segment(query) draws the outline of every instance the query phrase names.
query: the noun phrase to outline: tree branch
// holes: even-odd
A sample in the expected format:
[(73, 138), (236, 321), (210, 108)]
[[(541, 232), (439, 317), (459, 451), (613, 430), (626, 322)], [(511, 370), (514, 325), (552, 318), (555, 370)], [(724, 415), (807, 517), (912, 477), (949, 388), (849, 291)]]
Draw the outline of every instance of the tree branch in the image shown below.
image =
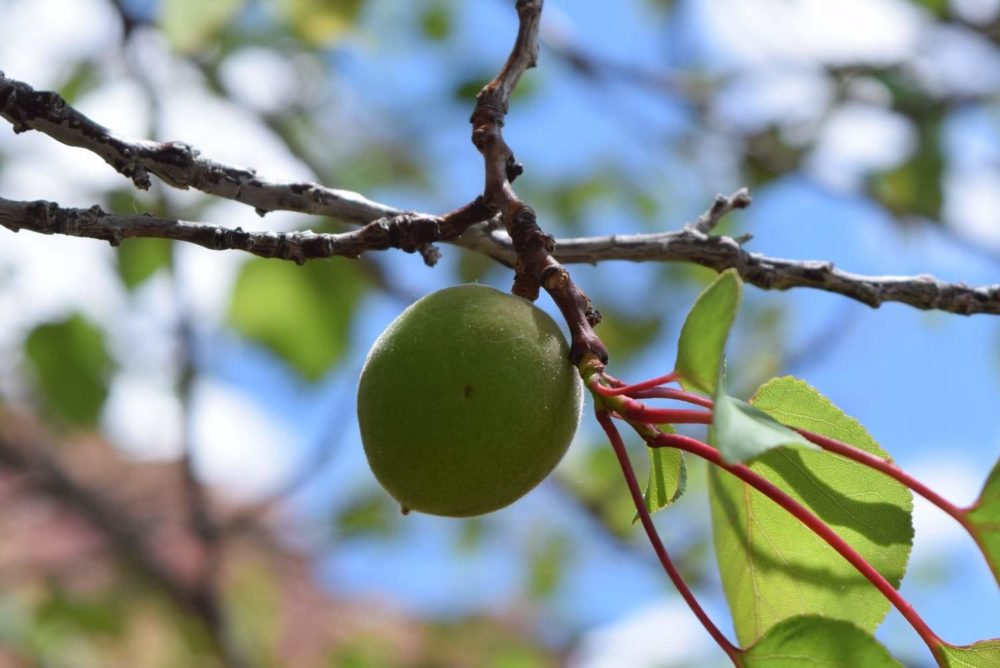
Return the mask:
[(116, 246), (125, 238), (139, 237), (160, 238), (188, 242), (213, 250), (242, 250), (263, 257), (291, 260), (301, 264), (307, 260), (340, 256), (356, 258), (366, 251), (396, 248), (409, 252), (421, 250), (427, 263), (432, 265), (439, 255), (426, 253), (426, 244), (457, 238), (468, 226), (482, 217), (483, 209), (480, 199), (441, 217), (422, 214), (402, 214), (372, 222), (354, 231), (335, 234), (319, 234), (308, 231), (282, 233), (269, 231), (245, 231), (238, 227), (234, 229), (219, 225), (152, 216), (147, 214), (120, 215), (106, 212), (97, 205), (87, 209), (69, 208), (47, 201), (21, 202), (0, 198), (0, 225), (15, 232), (25, 229), (44, 234), (58, 234), (99, 239)]
[(58, 93), (35, 90), (28, 84), (8, 78), (0, 71), (0, 115), (12, 124), (15, 134), (34, 129), (64, 144), (89, 150), (100, 157), (118, 172), (131, 179), (138, 188), (145, 190), (151, 186), (150, 173), (172, 186), (182, 189), (193, 188), (208, 194), (238, 201), (253, 207), (261, 216), (272, 210), (286, 210), (331, 217), (357, 224), (365, 224), (381, 218), (397, 216), (406, 212), (370, 200), (355, 192), (328, 188), (314, 183), (270, 181), (257, 176), (255, 170), (231, 166), (201, 157), (199, 151), (181, 142), (154, 142), (120, 137), (73, 108)]
[[(393, 248), (424, 251), (425, 261), (432, 265), (437, 255), (427, 244), (447, 240), (513, 267), (519, 259), (510, 235), (475, 224), (492, 219), (495, 210), (481, 198), (444, 216), (409, 212), (368, 199), (360, 194), (309, 183), (268, 181), (257, 177), (254, 170), (234, 167), (199, 157), (199, 151), (181, 143), (125, 140), (76, 111), (55, 93), (37, 91), (0, 73), (0, 115), (12, 123), (16, 132), (34, 128), (64, 143), (94, 151), (120, 172), (148, 187), (150, 173), (179, 188), (189, 187), (254, 206), (258, 211), (285, 210), (327, 216), (364, 225), (360, 230), (339, 234), (251, 232), (216, 225), (139, 215), (110, 215), (99, 208), (69, 209), (50, 202), (20, 202), (0, 199), (0, 224), (10, 229), (102, 239), (115, 245), (130, 237), (155, 237), (194, 243), (213, 250), (239, 249), (261, 256), (297, 261), (337, 256), (356, 257), (366, 251)], [(696, 222), (677, 232), (560, 239), (548, 256), (558, 263), (596, 263), (614, 260), (696, 263), (719, 271), (735, 267), (746, 282), (766, 291), (805, 287), (837, 293), (876, 308), (886, 302), (904, 303), (917, 308), (967, 315), (977, 313), (1000, 315), (1000, 285), (970, 287), (960, 283), (947, 283), (930, 276), (866, 276), (838, 270), (831, 262), (775, 258), (743, 250), (740, 239), (708, 236), (698, 228), (710, 228), (741, 199), (740, 191), (727, 198), (719, 198)], [(500, 96), (521, 73), (508, 61), (501, 73)], [(511, 157), (503, 161), (503, 177), (516, 177), (520, 167)], [(518, 67), (527, 67), (530, 43), (514, 61)], [(567, 310), (579, 312), (571, 299), (560, 297)], [(563, 274), (551, 271), (548, 275), (558, 279)], [(542, 233), (538, 241), (547, 244)]]
[[(594, 264), (615, 260), (695, 263), (720, 272), (730, 268), (736, 269), (745, 282), (765, 290), (785, 290), (804, 287), (836, 293), (875, 308), (889, 302), (902, 303), (923, 310), (936, 310), (962, 315), (983, 314), (1000, 315), (1000, 284), (969, 286), (963, 283), (949, 283), (927, 274), (912, 276), (876, 276), (852, 273), (839, 269), (830, 261), (793, 260), (749, 252), (741, 246), (747, 237), (706, 236), (694, 224), (674, 232), (557, 239), (553, 253), (555, 259), (567, 264), (581, 263)], [(514, 256), (511, 239), (499, 232), (474, 227), (459, 240), (461, 246), (484, 253), (501, 261), (510, 262)]]
[[(476, 225), (457, 237), (453, 234), (480, 215), (481, 199), (442, 218), (420, 214), (406, 214), (375, 222), (348, 233), (246, 231), (213, 224), (154, 217), (145, 214), (125, 215), (109, 214), (97, 207), (86, 209), (65, 208), (48, 201), (23, 202), (0, 199), (0, 225), (9, 229), (100, 239), (117, 246), (123, 239), (137, 237), (161, 238), (193, 243), (212, 250), (242, 250), (263, 257), (297, 261), (338, 256), (355, 257), (366, 251), (399, 248), (411, 252), (424, 242), (448, 240), (462, 247), (487, 255), (510, 267), (518, 260), (509, 235)], [(595, 264), (615, 260), (695, 263), (720, 271), (735, 267), (744, 281), (764, 290), (784, 290), (804, 287), (836, 293), (876, 308), (887, 302), (902, 303), (923, 310), (937, 310), (962, 315), (983, 314), (1000, 315), (1000, 284), (975, 287), (942, 281), (932, 276), (871, 276), (842, 271), (827, 261), (799, 261), (750, 253), (731, 237), (708, 237), (689, 226), (677, 232), (557, 239), (552, 254), (558, 262)]]
[(473, 127), (472, 142), (484, 158), (485, 180), (483, 199), (490, 211), (501, 214), (504, 226), (510, 237), (516, 259), (513, 293), (530, 300), (536, 299), (542, 286), (550, 295), (566, 321), (570, 332), (570, 358), (576, 364), (585, 354), (594, 354), (603, 361), (608, 360), (608, 351), (592, 327), (600, 322), (601, 315), (592, 305), (588, 296), (574, 284), (568, 272), (552, 255), (554, 240), (539, 227), (535, 211), (518, 197), (510, 184), (524, 170), (503, 138), (502, 131), (510, 95), (523, 72), (536, 65), (538, 53), (539, 26), (543, 0), (517, 0), (516, 7), (519, 18), (519, 29), (512, 51), (499, 74), (480, 91), (470, 121)]

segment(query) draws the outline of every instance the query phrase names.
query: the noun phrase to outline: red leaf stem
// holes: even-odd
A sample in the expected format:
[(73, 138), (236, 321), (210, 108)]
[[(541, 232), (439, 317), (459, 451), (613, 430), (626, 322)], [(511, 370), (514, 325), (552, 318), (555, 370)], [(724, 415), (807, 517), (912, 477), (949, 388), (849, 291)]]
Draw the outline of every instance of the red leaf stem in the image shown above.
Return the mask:
[(592, 386), (595, 391), (604, 396), (615, 396), (649, 389), (677, 381), (679, 376), (675, 371), (665, 375), (630, 385), (626, 385), (605, 374), (605, 378), (610, 381), (615, 386), (611, 387), (597, 383)]
[(713, 401), (707, 397), (693, 393), (673, 388), (658, 387), (629, 393), (633, 399), (672, 399), (696, 405), (710, 409), (713, 407)]
[(631, 422), (641, 422), (651, 424), (712, 424), (712, 413), (708, 411), (685, 409), (667, 409), (651, 407), (627, 397), (622, 397), (613, 410)]
[(793, 428), (799, 433), (810, 441), (824, 449), (877, 470), (895, 479), (923, 497), (952, 517), (968, 529), (970, 529), (963, 510), (947, 500), (888, 460), (837, 440), (801, 429)]
[(674, 447), (691, 453), (708, 461), (734, 475), (774, 501), (820, 537), (847, 560), (878, 589), (897, 609), (915, 630), (931, 651), (939, 665), (945, 666), (944, 659), (940, 652), (943, 642), (930, 628), (895, 588), (849, 544), (824, 522), (789, 495), (765, 478), (743, 464), (728, 465), (716, 449), (696, 439), (681, 435), (659, 433), (650, 445), (654, 447)]
[(608, 436), (622, 470), (628, 488), (641, 522), (651, 544), (665, 571), (691, 610), (714, 640), (736, 665), (740, 665), (739, 656), (742, 650), (729, 641), (713, 622), (701, 606), (672, 562), (666, 549), (653, 523), (643, 497), (623, 441), (611, 418), (608, 410), (600, 409), (596, 411), (597, 419)]

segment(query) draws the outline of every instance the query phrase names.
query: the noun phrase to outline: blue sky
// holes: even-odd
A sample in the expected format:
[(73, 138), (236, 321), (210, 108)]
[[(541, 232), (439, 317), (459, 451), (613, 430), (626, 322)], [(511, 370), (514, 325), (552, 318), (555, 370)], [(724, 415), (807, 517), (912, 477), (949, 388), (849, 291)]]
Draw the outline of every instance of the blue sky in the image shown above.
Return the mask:
[[(790, 372), (798, 373), (865, 425), (898, 462), (956, 502), (971, 502), (1000, 452), (1000, 329), (995, 318), (924, 313), (892, 303), (877, 310), (811, 289), (771, 294), (748, 287), (752, 303), (787, 307), (787, 343), (750, 340), (751, 327), (738, 325), (734, 349), (767, 351), (780, 344), (794, 350), (829, 332), (827, 351)], [(486, 520), (486, 542), (471, 552), (455, 553), (461, 525), (449, 520), (411, 515), (398, 538), (342, 541), (318, 562), (317, 573), (334, 591), (389, 598), (404, 607), (439, 616), (505, 608), (522, 596), (525, 566), (515, 559), (555, 526), (580, 539), (586, 550), (573, 556), (568, 577), (552, 600), (534, 612), (553, 642), (584, 636), (580, 666), (600, 666), (601, 642), (638, 642), (626, 633), (633, 620), (687, 620), (663, 574), (644, 558), (607, 542), (550, 486), (546, 485)], [(331, 508), (376, 485), (365, 464), (353, 416), (354, 384), (367, 347), (407, 303), (402, 299), (375, 294), (356, 317), (351, 358), (319, 387), (306, 387), (277, 362), (219, 329), (225, 295), (241, 259), (185, 248), (180, 261), (193, 306), (204, 319), (204, 416), (201, 422), (206, 477), (252, 496), (276, 482), (325, 437), (338, 440), (333, 460), (297, 498), (289, 539), (308, 546), (322, 545)], [(779, 257), (832, 260), (848, 271), (878, 274), (930, 274), (971, 284), (997, 283), (1000, 246), (988, 223), (997, 219), (991, 185), (1000, 148), (995, 117), (987, 110), (971, 110), (952, 123), (946, 136), (957, 178), (949, 214), (966, 243), (925, 225), (905, 233), (852, 187), (863, 168), (906, 149), (907, 131), (874, 104), (849, 134), (865, 151), (834, 133), (807, 169), (756, 192), (754, 206), (735, 221), (735, 231), (755, 234), (749, 250)], [(719, 12), (747, 12), (747, 2), (681, 3), (677, 19), (667, 27), (648, 3), (561, 2), (546, 2), (546, 28), (603, 54), (648, 67), (673, 66), (736, 73), (742, 85), (716, 113), (727, 123), (751, 125), (773, 117), (813, 118), (821, 93), (815, 63), (870, 49), (873, 58), (905, 57), (918, 51), (922, 23), (902, 2), (845, 2), (828, 11), (866, 23), (866, 31), (851, 31), (835, 20), (824, 35), (781, 42), (768, 29), (767, 11), (756, 12), (738, 39), (718, 24)], [(516, 24), (506, 2), (462, 3), (454, 41), (434, 49), (421, 49), (408, 40), (411, 3), (369, 2), (364, 37), (330, 54), (341, 96), (330, 116), (358, 119), (372, 128), (415, 127), (436, 187), (430, 194), (388, 187), (368, 195), (404, 208), (442, 211), (472, 198), (481, 187), (482, 161), (469, 142), (468, 110), (452, 103), (436, 72), (443, 70), (493, 71), (506, 55)], [(692, 119), (690, 110), (676, 100), (622, 86), (596, 90), (542, 52), (536, 94), (513, 106), (504, 134), (528, 170), (520, 183), (575, 176), (597, 159), (651, 191), (665, 213), (658, 229), (674, 229), (704, 210), (713, 195), (743, 186), (733, 168), (736, 147), (707, 142), (684, 161), (656, 147), (669, 146)], [(66, 277), (38, 276), (0, 288), (0, 304), (14, 314), (6, 339), (63, 309), (82, 308), (97, 319), (125, 321), (117, 340), (160, 351), (142, 358), (170, 362), (151, 332), (166, 318), (164, 285), (155, 283), (128, 299), (107, 284), (110, 251), (77, 239), (30, 238), (26, 233), (0, 246), (0, 261), (17, 267), (57, 256), (65, 259)], [(1000, 601), (995, 584), (968, 540), (926, 508), (917, 508), (917, 548), (904, 591), (934, 628), (949, 641), (966, 642), (999, 633)], [(261, 128), (230, 106), (205, 107), (204, 89), (179, 63), (150, 54), (176, 94), (166, 105), (165, 132), (218, 159), (256, 165), (269, 174), (307, 179), (310, 175)], [(24, 160), (3, 172), (0, 184), (8, 197), (50, 197), (68, 205), (87, 206), (89, 192), (122, 183), (109, 169), (38, 137), (0, 133), (0, 149), (23, 152)], [(14, 34), (0, 50), (0, 65), (43, 88), (59, 62), (50, 44), (61, 44), (63, 58), (100, 54), (115, 25), (99, 0), (61, 7), (58, 0), (44, 0), (34, 10), (22, 2), (17, 11), (86, 12), (96, 28), (74, 45), (69, 17), (61, 37), (18, 49)], [(668, 284), (656, 304), (628, 304), (678, 313), (650, 351), (611, 371), (635, 381), (668, 370), (681, 315), (694, 296), (690, 288), (672, 293)], [(571, 268), (579, 283), (599, 300), (621, 299), (623, 285), (653, 286), (663, 277), (656, 265), (611, 263)], [(134, 90), (121, 80), (104, 86), (84, 102), (101, 121), (121, 132), (141, 132), (142, 109)], [(458, 253), (446, 247), (442, 269), (425, 269), (418, 257), (389, 252), (378, 260), (414, 296), (446, 285)], [(708, 528), (703, 489), (693, 488), (678, 510), (658, 518), (669, 540), (683, 541)], [(126, 396), (108, 420), (109, 430), (132, 453), (170, 455), (170, 443), (128, 444), (146, 437)], [(596, 234), (649, 230), (625, 207), (604, 205), (584, 215), (583, 229)], [(128, 385), (170, 415), (169, 371), (127, 366)], [(918, 640), (894, 612), (879, 633), (899, 658), (926, 661)], [(236, 205), (220, 205), (204, 214), (249, 228), (301, 224), (296, 216), (269, 216), (262, 221)], [(712, 579), (699, 591), (714, 617), (725, 625), (725, 602)], [(697, 661), (712, 646), (692, 639), (691, 654), (667, 655), (667, 660)], [(598, 440), (587, 409), (575, 450)], [(66, 168), (64, 184), (44, 178), (54, 159)], [(792, 8), (814, 18), (824, 3), (805, 1)], [(242, 133), (237, 141), (217, 131), (219, 122)], [(497, 274), (495, 286), (506, 289), (510, 277)], [(558, 233), (559, 221), (541, 221)]]

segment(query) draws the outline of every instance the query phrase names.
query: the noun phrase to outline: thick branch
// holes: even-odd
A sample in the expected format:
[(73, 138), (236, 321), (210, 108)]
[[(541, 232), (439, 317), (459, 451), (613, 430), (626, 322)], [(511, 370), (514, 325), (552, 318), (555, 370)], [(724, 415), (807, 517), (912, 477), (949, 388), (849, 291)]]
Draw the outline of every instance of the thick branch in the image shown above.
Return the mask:
[[(65, 208), (47, 201), (25, 202), (0, 199), (0, 225), (14, 231), (24, 229), (45, 234), (58, 234), (99, 239), (115, 244), (126, 238), (141, 237), (171, 239), (196, 244), (212, 250), (242, 250), (264, 257), (297, 261), (338, 256), (355, 257), (366, 251), (399, 248), (410, 251), (424, 243), (451, 239), (454, 244), (485, 254), (511, 267), (518, 261), (509, 236), (474, 226), (456, 239), (453, 235), (469, 221), (480, 218), (480, 200), (440, 218), (421, 214), (404, 215), (378, 221), (350, 233), (320, 234), (307, 231), (282, 233), (233, 229), (219, 225), (145, 216), (107, 214), (98, 207), (87, 209)], [(553, 257), (562, 263), (596, 263), (614, 260), (692, 262), (721, 271), (731, 267), (737, 269), (745, 281), (765, 290), (782, 290), (805, 287), (837, 293), (876, 308), (886, 302), (900, 302), (924, 310), (936, 310), (965, 315), (980, 314), (1000, 315), (1000, 285), (973, 287), (960, 283), (948, 283), (927, 275), (912, 277), (874, 276), (849, 273), (835, 268), (831, 262), (791, 260), (747, 252), (730, 237), (707, 237), (687, 228), (679, 232), (568, 239), (556, 240)]]
[(400, 215), (403, 211), (370, 200), (355, 192), (334, 189), (307, 182), (277, 182), (258, 177), (254, 170), (227, 165), (201, 157), (199, 151), (182, 142), (154, 142), (120, 137), (68, 105), (58, 93), (35, 90), (28, 84), (8, 78), (0, 71), (0, 115), (12, 124), (15, 133), (37, 130), (66, 145), (83, 148), (96, 154), (117, 171), (130, 179), (142, 190), (151, 186), (150, 174), (155, 175), (168, 184), (181, 189), (193, 188), (209, 194), (241, 202), (255, 208), (261, 215), (274, 210), (286, 210), (332, 217), (357, 224), (365, 224), (378, 219)]
[[(463, 247), (483, 253), (509, 266), (517, 266), (519, 254), (511, 237), (473, 224), (490, 219), (500, 209), (481, 199), (444, 216), (414, 213), (369, 200), (360, 194), (309, 183), (266, 181), (253, 171), (200, 158), (197, 150), (177, 142), (161, 143), (120, 138), (71, 107), (56, 93), (37, 91), (0, 73), (0, 115), (12, 123), (16, 132), (36, 129), (66, 144), (90, 150), (145, 188), (152, 173), (175, 187), (192, 188), (254, 206), (258, 211), (285, 210), (333, 217), (367, 226), (345, 234), (250, 232), (214, 225), (136, 215), (124, 216), (103, 213), (99, 208), (69, 209), (47, 202), (16, 202), (0, 199), (0, 224), (10, 229), (99, 238), (115, 244), (128, 237), (153, 237), (180, 240), (216, 250), (237, 249), (263, 256), (301, 261), (336, 256), (355, 257), (364, 251), (396, 248), (421, 251), (430, 265), (436, 256), (428, 243), (450, 240)], [(700, 230), (712, 227), (724, 213), (740, 206), (740, 192), (717, 201), (699, 220), (678, 232), (561, 239), (554, 243), (533, 225), (538, 234), (519, 233), (534, 250), (520, 257), (542, 257), (541, 270), (554, 286), (553, 298), (579, 330), (585, 331), (578, 313), (587, 311), (589, 300), (575, 287), (558, 286), (566, 272), (558, 263), (595, 263), (613, 260), (693, 262), (719, 271), (735, 267), (745, 281), (767, 291), (807, 287), (841, 294), (876, 308), (884, 302), (901, 302), (917, 308), (963, 314), (1000, 314), (1000, 285), (970, 287), (960, 283), (946, 283), (930, 276), (904, 277), (865, 276), (842, 271), (825, 261), (796, 261), (747, 252), (731, 237), (709, 237)], [(492, 86), (496, 92), (491, 121), (499, 129), (511, 86), (535, 57), (529, 37), (538, 33), (530, 11), (510, 59)], [(500, 201), (513, 192), (508, 182), (521, 170), (505, 144), (489, 151), (501, 160), (487, 165), (487, 192), (500, 192)], [(522, 218), (534, 223), (534, 211), (521, 203)], [(536, 3), (520, 3), (519, 12), (534, 8)]]
[[(772, 257), (745, 250), (737, 240), (730, 237), (708, 237), (691, 228), (675, 232), (558, 239), (553, 254), (558, 261), (568, 264), (579, 263), (595, 264), (614, 260), (694, 263), (720, 271), (734, 267), (746, 282), (764, 290), (783, 290), (806, 287), (839, 294), (876, 308), (887, 302), (898, 302), (923, 310), (936, 310), (963, 315), (980, 314), (1000, 315), (1000, 284), (977, 286), (945, 282), (930, 275), (904, 276), (875, 276), (851, 273), (837, 268), (829, 261), (806, 261)], [(474, 228), (459, 241), (464, 247), (477, 250), (508, 264), (515, 257), (511, 240), (502, 234)]]
[[(413, 214), (402, 214), (370, 223), (355, 231), (336, 234), (318, 234), (308, 231), (281, 233), (269, 231), (247, 231), (212, 224), (157, 217), (144, 214), (124, 215), (108, 213), (96, 205), (88, 209), (66, 208), (49, 201), (21, 202), (0, 198), (0, 225), (15, 232), (25, 229), (44, 234), (58, 234), (101, 239), (116, 247), (124, 238), (141, 237), (172, 239), (196, 244), (212, 250), (242, 250), (262, 257), (286, 259), (301, 263), (307, 260), (337, 256), (358, 257), (365, 251), (398, 248), (407, 252), (426, 251), (427, 244), (457, 238), (469, 223), (481, 219), (482, 207), (479, 200), (441, 217)], [(436, 257), (424, 252), (425, 261), (432, 264)]]

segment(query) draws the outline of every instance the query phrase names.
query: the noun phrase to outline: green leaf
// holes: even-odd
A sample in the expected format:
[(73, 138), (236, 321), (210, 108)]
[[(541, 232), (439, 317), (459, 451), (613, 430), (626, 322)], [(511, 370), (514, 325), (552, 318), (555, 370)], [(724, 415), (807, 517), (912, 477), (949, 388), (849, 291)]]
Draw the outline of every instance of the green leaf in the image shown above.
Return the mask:
[[(714, 541), (723, 585), (741, 644), (751, 644), (763, 636), (769, 628), (785, 619), (804, 614), (819, 614), (851, 621), (865, 631), (874, 631), (890, 607), (884, 597), (838, 553), (767, 497), (722, 470), (712, 466), (709, 479)], [(781, 448), (766, 453), (748, 465), (820, 517), (895, 586), (902, 580), (912, 543), (912, 498), (908, 488), (878, 472), (830, 453), (799, 449)], [(882, 457), (886, 456), (865, 429), (803, 381), (787, 377), (766, 382), (758, 391), (752, 405), (784, 423), (835, 438)]]
[(424, 8), (420, 16), (420, 25), (423, 35), (432, 41), (443, 41), (451, 35), (453, 28), (453, 10), (449, 3), (440, 0), (436, 0)]
[(70, 423), (88, 425), (95, 424), (108, 392), (107, 384), (112, 368), (112, 362), (106, 348), (104, 332), (77, 313), (63, 320), (40, 325), (30, 332), (25, 342), (25, 352), (34, 372), (36, 381), (47, 409)]
[(145, 281), (159, 270), (169, 265), (171, 257), (171, 248), (170, 241), (162, 239), (142, 238), (126, 239), (117, 250), (117, 266), (120, 277), (127, 288), (131, 290)]
[(292, 263), (263, 259), (253, 259), (243, 267), (236, 283), (230, 309), (230, 321), (237, 331), (273, 352), (308, 379), (314, 381), (320, 379), (330, 367), (338, 362), (346, 351), (353, 312), (363, 292), (365, 283), (358, 264), (348, 260), (312, 261), (300, 267)]
[(567, 565), (572, 555), (572, 542), (566, 534), (547, 532), (542, 540), (532, 546), (529, 558), (529, 567), (527, 577), (527, 590), (533, 597), (541, 599), (550, 597), (556, 593), (566, 575)]
[[(687, 469), (683, 454), (680, 450), (673, 448), (647, 448), (650, 459), (650, 467), (649, 476), (644, 496), (645, 505), (651, 515), (673, 503), (682, 496), (686, 488), (687, 478)], [(637, 512), (633, 517), (633, 524), (637, 522), (639, 517)]]
[(165, 35), (176, 50), (186, 53), (191, 53), (207, 46), (214, 41), (221, 30), (236, 14), (244, 4), (245, 0), (215, 0), (211, 3), (200, 0), (165, 0), (161, 4), (160, 25)]
[(784, 446), (796, 446), (816, 450), (820, 449), (792, 429), (785, 426), (766, 413), (754, 406), (724, 393), (724, 379), (720, 377), (717, 391), (714, 399), (713, 422), (709, 432), (709, 442), (721, 452), (723, 459), (729, 463), (742, 463), (753, 459), (772, 449)]
[(741, 301), (742, 283), (736, 271), (731, 269), (722, 273), (699, 296), (687, 316), (679, 338), (675, 369), (681, 376), (681, 383), (686, 389), (704, 392), (709, 395), (714, 394), (727, 339)]
[(995, 638), (978, 642), (971, 645), (961, 646), (944, 645), (941, 649), (946, 665), (955, 668), (994, 668), (1000, 665), (1000, 639)]
[(617, 361), (627, 360), (644, 351), (656, 338), (662, 329), (663, 321), (659, 314), (648, 315), (629, 313), (616, 308), (602, 305), (601, 338), (609, 350), (613, 350)]
[(972, 525), (971, 530), (972, 534), (983, 553), (999, 585), (1000, 583), (1000, 460), (997, 461), (991, 472), (977, 501), (967, 513), (967, 518)]
[(354, 28), (364, 4), (364, 0), (279, 0), (279, 8), (284, 19), (302, 40), (313, 46), (325, 46), (337, 41), (343, 37)]
[(917, 151), (911, 159), (887, 171), (871, 176), (870, 193), (890, 211), (897, 216), (916, 215), (936, 220), (940, 218), (944, 195), (943, 189), (945, 161), (940, 138), (942, 119), (935, 114), (919, 119), (919, 142)]
[(745, 668), (798, 668), (804, 665), (817, 668), (877, 668), (902, 667), (876, 639), (850, 622), (813, 615), (803, 615), (790, 618), (772, 627), (753, 645), (745, 651), (742, 664)]
[(53, 583), (46, 599), (41, 602), (35, 611), (34, 624), (41, 628), (47, 627), (51, 632), (63, 629), (75, 629), (83, 632), (90, 636), (104, 635), (114, 637), (120, 637), (124, 629), (125, 610), (121, 598), (115, 595), (87, 596), (67, 591), (58, 584)]
[(916, 4), (926, 8), (938, 18), (943, 18), (947, 15), (949, 8), (949, 0), (913, 0)]
[(335, 530), (338, 538), (345, 539), (372, 537), (388, 537), (398, 529), (401, 515), (398, 504), (393, 502), (390, 497), (379, 490), (353, 499), (342, 509), (338, 511), (334, 519)]

